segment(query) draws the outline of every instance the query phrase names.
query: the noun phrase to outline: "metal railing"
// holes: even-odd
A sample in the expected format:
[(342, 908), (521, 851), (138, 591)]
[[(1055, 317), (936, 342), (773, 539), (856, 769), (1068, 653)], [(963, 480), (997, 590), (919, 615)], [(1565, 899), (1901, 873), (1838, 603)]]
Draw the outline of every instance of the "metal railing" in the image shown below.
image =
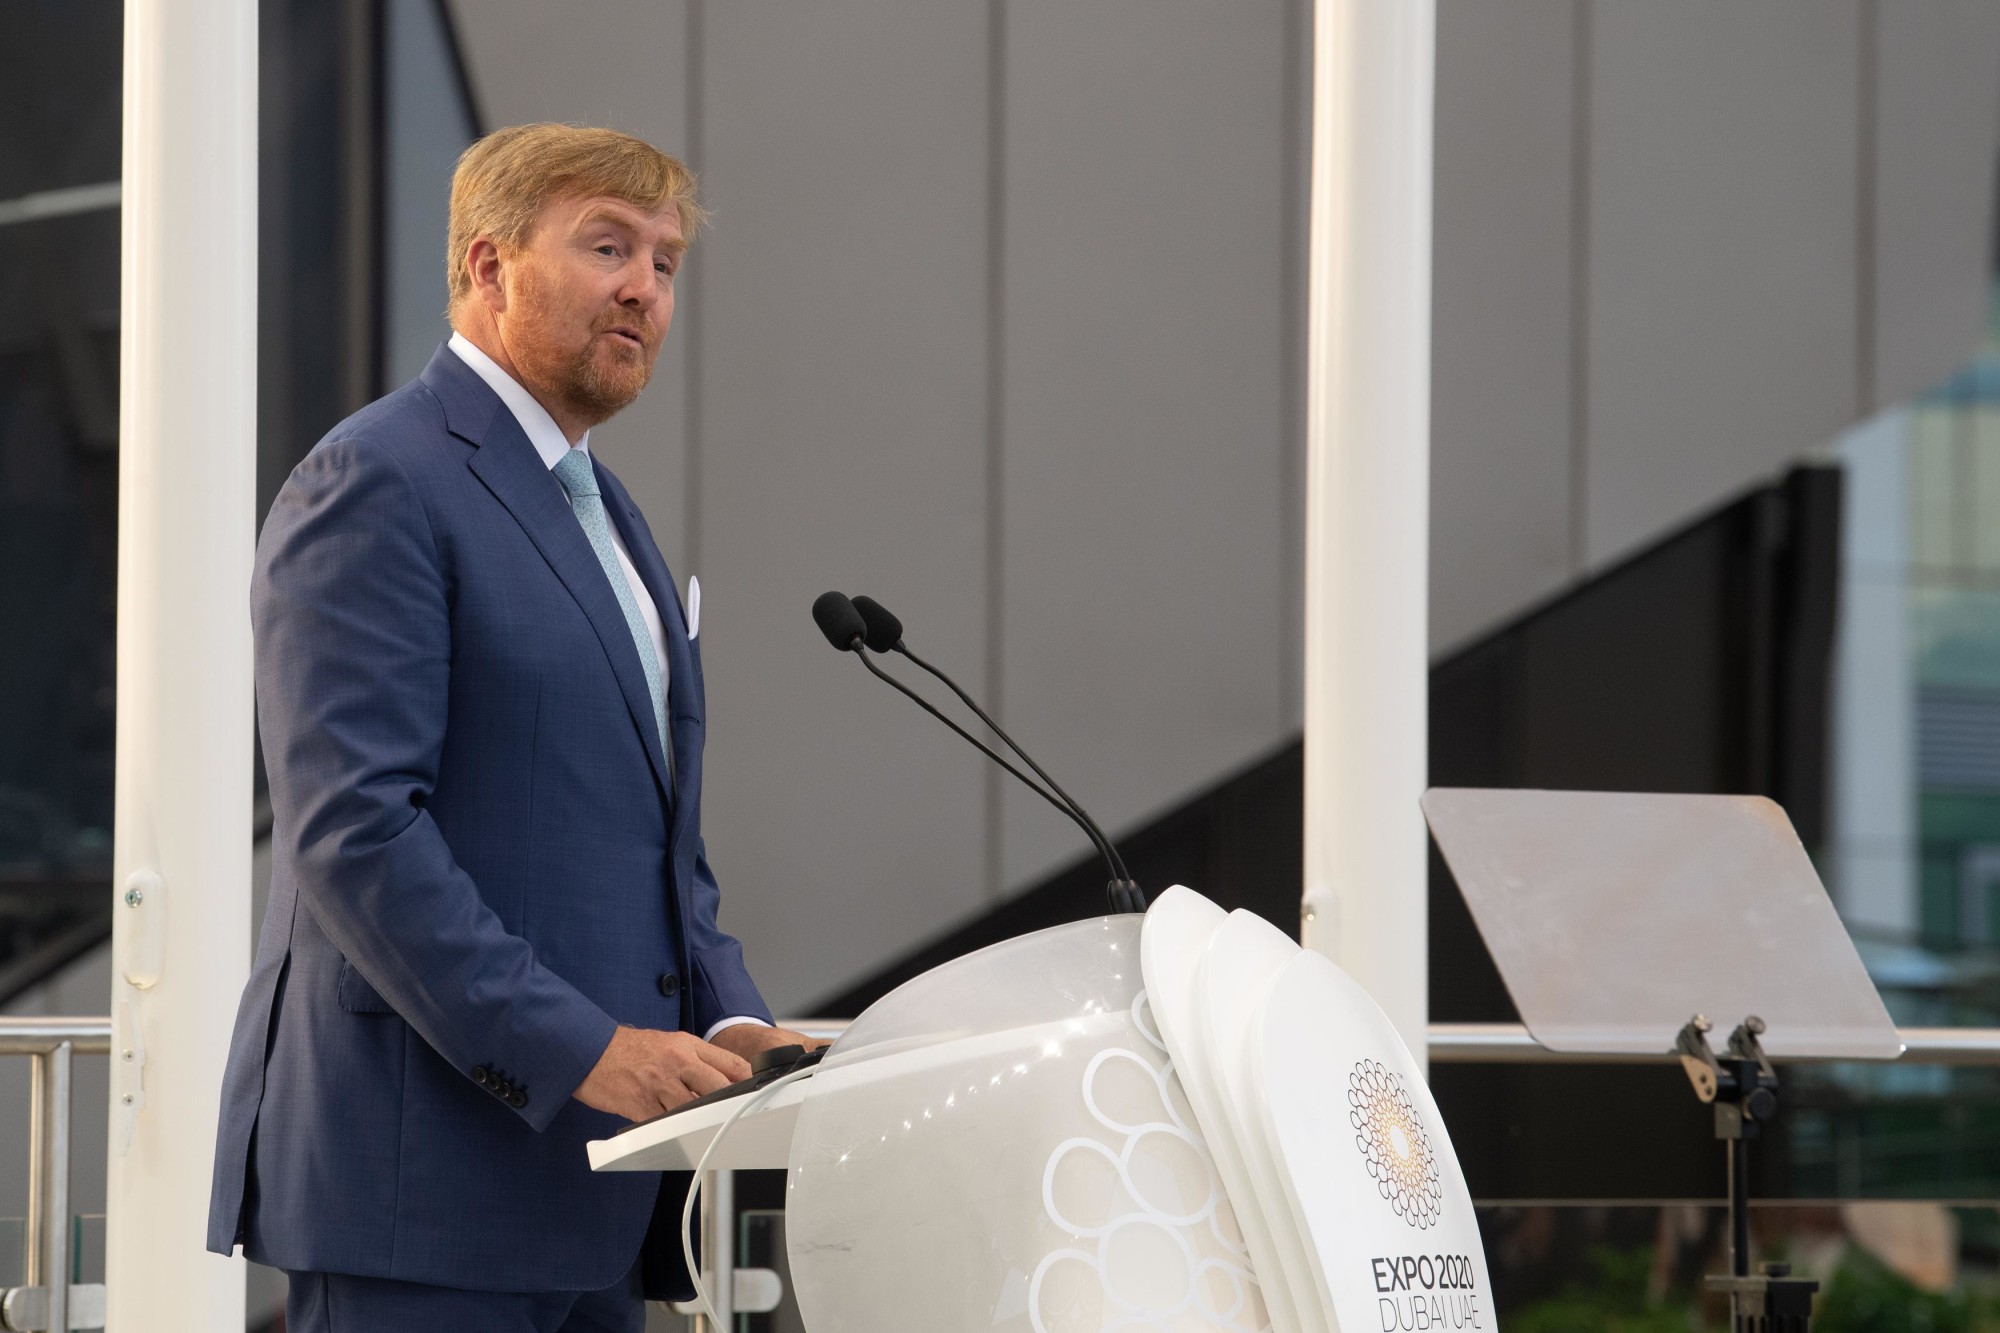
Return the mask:
[[(106, 1295), (102, 1284), (70, 1283), (72, 1262), (70, 1216), (70, 1135), (75, 1055), (110, 1055), (113, 1033), (109, 1018), (0, 1018), (0, 1055), (31, 1058), (30, 1172), (24, 1272), (27, 1285), (0, 1289), (0, 1332), (102, 1328)], [(1673, 1063), (1676, 1057), (1667, 1049), (1653, 1056), (1563, 1053), (1539, 1045), (1522, 1024), (1432, 1023), (1428, 1030), (1428, 1058), (1439, 1064), (1622, 1064)], [(770, 1309), (773, 1273), (735, 1267), (731, 1228), (724, 1220), (734, 1191), (730, 1172), (714, 1173), (704, 1209), (703, 1266), (721, 1311), (734, 1314), (738, 1289), (757, 1294), (744, 1305)], [(1906, 1051), (1897, 1064), (2000, 1067), (2000, 1028), (1902, 1028)], [(781, 1025), (818, 1040), (834, 1039), (847, 1029), (847, 1019), (781, 1019)]]
[(27, 1056), (31, 1061), (30, 1165), (23, 1276), (27, 1285), (0, 1289), (0, 1329), (11, 1331), (97, 1329), (104, 1326), (105, 1289), (102, 1284), (72, 1284), (70, 1160), (74, 1057), (79, 1054), (109, 1054), (113, 1037), (110, 1018), (0, 1018), (0, 1055)]
[[(725, 1329), (733, 1327), (735, 1314), (773, 1310), (782, 1295), (782, 1280), (775, 1271), (737, 1267), (732, 1230), (724, 1220), (733, 1213), (734, 1192), (733, 1172), (711, 1172), (704, 1182), (701, 1261), (706, 1285)], [(1591, 1064), (1595, 1065), (1672, 1064), (1678, 1059), (1670, 1048), (1653, 1055), (1556, 1052), (1538, 1043), (1522, 1023), (1431, 1023), (1427, 1029), (1428, 1060), (1441, 1064)], [(2000, 1028), (1906, 1028), (1899, 1031), (1907, 1049), (1899, 1064), (1962, 1066), (2000, 1065)], [(848, 1028), (848, 1019), (779, 1019), (779, 1025), (815, 1039), (832, 1040)], [(675, 1308), (693, 1315), (696, 1333), (716, 1333), (706, 1318), (689, 1305)], [(1792, 1064), (1800, 1061), (1777, 1059), (1777, 1063)]]
[[(1480, 1023), (1432, 1023), (1428, 1029), (1428, 1057), (1434, 1063), (1507, 1064), (1594, 1064), (1599, 1065), (1674, 1064), (1678, 1058), (1669, 1048), (1652, 1055), (1557, 1052), (1540, 1045), (1522, 1024)], [(1907, 1050), (1899, 1061), (1887, 1062), (1902, 1065), (2000, 1066), (2000, 1028), (1919, 1027), (1898, 1029)], [(1773, 1056), (1773, 1063), (1786, 1064), (1834, 1062)]]
[[(1427, 1028), (1428, 1057), (1431, 1062), (1458, 1064), (1595, 1064), (1599, 1065), (1672, 1064), (1678, 1059), (1669, 1045), (1654, 1055), (1559, 1052), (1540, 1045), (1522, 1023), (1431, 1023)], [(1916, 1027), (1897, 1030), (1907, 1049), (1897, 1065), (2000, 1066), (2000, 1028)], [(779, 1025), (815, 1039), (832, 1040), (847, 1029), (849, 1019), (811, 1018), (779, 1021)], [(1805, 1063), (1795, 1058), (1773, 1056), (1773, 1062), (1781, 1064)]]

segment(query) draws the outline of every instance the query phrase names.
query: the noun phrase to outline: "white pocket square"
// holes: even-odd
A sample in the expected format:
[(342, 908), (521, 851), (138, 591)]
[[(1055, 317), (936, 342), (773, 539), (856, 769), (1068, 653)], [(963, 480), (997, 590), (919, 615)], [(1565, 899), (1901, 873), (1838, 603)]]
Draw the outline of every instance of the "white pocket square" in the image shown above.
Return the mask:
[(701, 591), (698, 578), (691, 574), (688, 587), (688, 634), (691, 641), (697, 637), (700, 629)]

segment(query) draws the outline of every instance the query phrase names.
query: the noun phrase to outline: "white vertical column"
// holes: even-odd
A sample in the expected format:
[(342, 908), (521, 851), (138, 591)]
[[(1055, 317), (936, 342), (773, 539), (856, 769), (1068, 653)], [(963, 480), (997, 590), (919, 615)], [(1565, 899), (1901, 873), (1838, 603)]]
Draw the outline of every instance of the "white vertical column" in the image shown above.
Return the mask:
[(221, 1073), (249, 952), (252, 761), (252, 691), (247, 596), (253, 549), (257, 222), (257, 0), (126, 0), (122, 262), (113, 1024), (107, 1238), (108, 1329), (115, 1333), (224, 1333), (245, 1326), (244, 1264), (203, 1252)]
[(1310, 247), (1305, 657), (1305, 943), (1336, 960), (1372, 993), (1421, 1060), (1427, 1021), (1426, 836), (1418, 802), (1425, 785), (1427, 732), (1427, 611), (1434, 0), (1317, 0)]

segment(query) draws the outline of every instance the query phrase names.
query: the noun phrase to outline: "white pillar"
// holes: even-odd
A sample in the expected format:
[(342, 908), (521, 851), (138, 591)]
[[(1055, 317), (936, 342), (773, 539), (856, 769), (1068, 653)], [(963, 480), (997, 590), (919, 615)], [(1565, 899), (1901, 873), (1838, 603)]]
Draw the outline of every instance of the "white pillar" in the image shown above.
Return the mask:
[(1305, 666), (1305, 943), (1335, 959), (1371, 992), (1422, 1060), (1427, 1020), (1426, 836), (1418, 803), (1426, 778), (1428, 488), (1434, 0), (1317, 0), (1309, 294)]
[(254, 539), (257, 208), (257, 0), (126, 0), (122, 252), (113, 1023), (106, 1278), (111, 1333), (225, 1333), (245, 1327), (244, 1262), (203, 1252), (221, 1072), (249, 954), (252, 769), (252, 692), (247, 598)]

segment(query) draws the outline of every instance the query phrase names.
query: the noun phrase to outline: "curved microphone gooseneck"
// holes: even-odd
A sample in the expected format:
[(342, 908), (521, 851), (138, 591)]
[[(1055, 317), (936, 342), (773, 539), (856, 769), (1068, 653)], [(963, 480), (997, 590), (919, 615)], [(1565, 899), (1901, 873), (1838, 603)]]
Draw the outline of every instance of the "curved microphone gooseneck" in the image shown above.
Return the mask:
[(1112, 880), (1106, 889), (1113, 913), (1144, 910), (1144, 900), (1136, 885), (1125, 876), (1114, 847), (1088, 817), (1056, 797), (948, 717), (920, 695), (869, 661), (866, 652), (868, 626), (852, 601), (838, 592), (828, 592), (813, 602), (812, 616), (830, 645), (843, 652), (853, 652), (870, 673), (899, 691), (1070, 819), (1085, 833), (1103, 860)]
[(1115, 845), (1081, 806), (1035, 761), (951, 678), (938, 668), (908, 649), (900, 620), (873, 598), (861, 594), (850, 599), (868, 629), (865, 643), (875, 653), (897, 652), (942, 682), (1067, 804), (1074, 817), (1091, 828), (1095, 839), (1109, 849), (1117, 879), (1131, 883), (1130, 876)]

